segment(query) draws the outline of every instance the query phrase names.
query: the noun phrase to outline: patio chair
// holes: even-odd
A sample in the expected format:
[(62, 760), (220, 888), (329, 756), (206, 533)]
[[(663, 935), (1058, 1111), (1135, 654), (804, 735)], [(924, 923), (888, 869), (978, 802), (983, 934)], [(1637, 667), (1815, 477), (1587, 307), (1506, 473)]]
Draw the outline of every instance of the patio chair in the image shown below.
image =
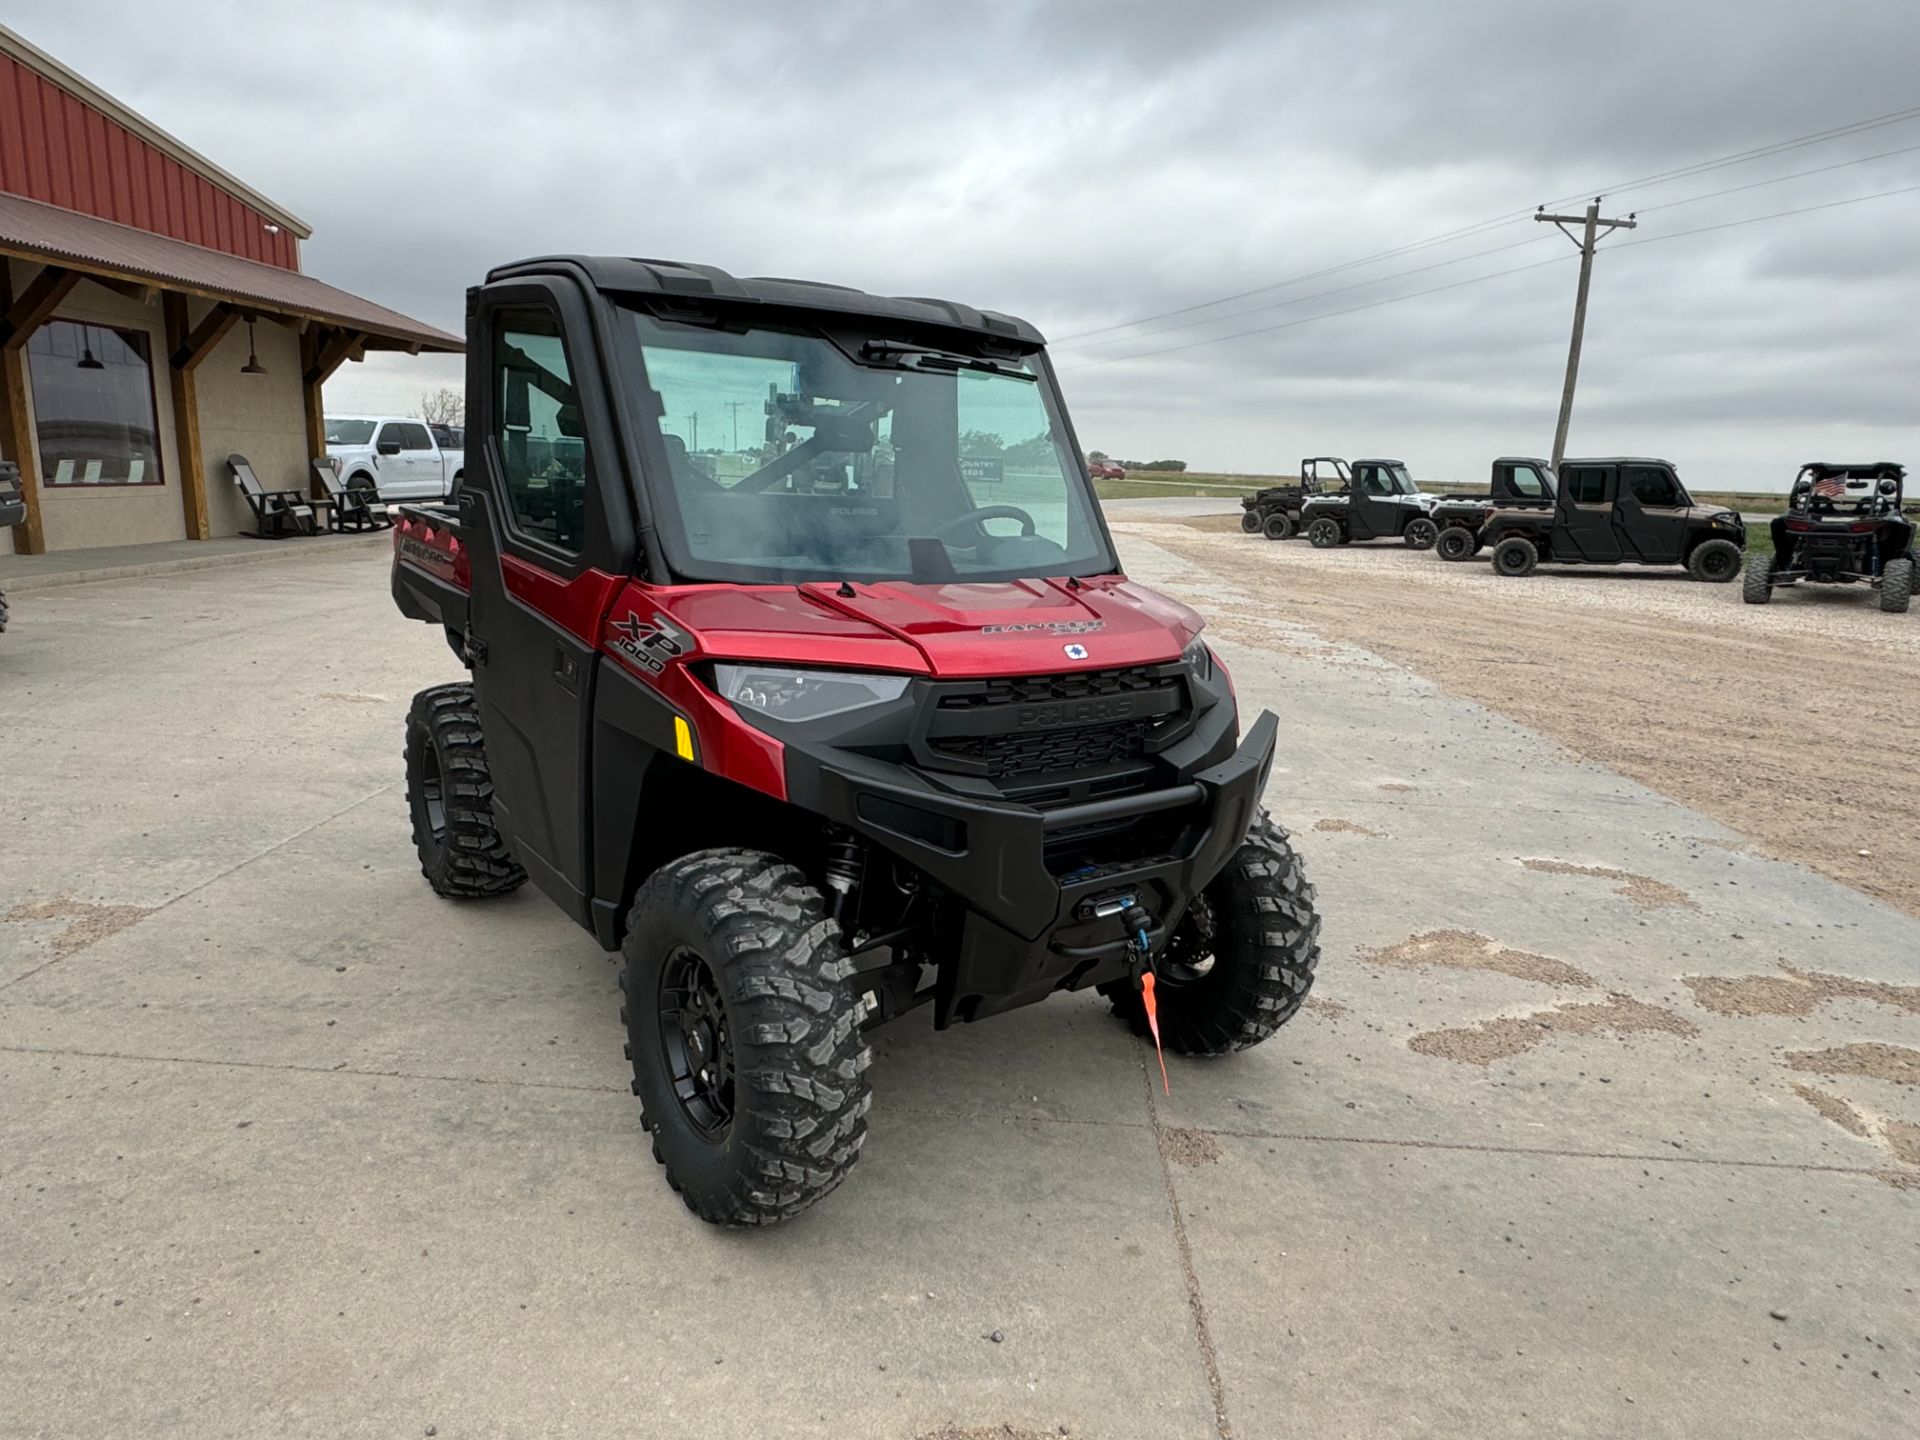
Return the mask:
[(349, 529), (356, 531), (390, 528), (393, 523), (390, 507), (380, 499), (376, 488), (344, 482), (331, 464), (317, 459), (311, 462), (314, 474), (330, 504), (327, 522), (330, 529), (339, 532)]
[(264, 487), (243, 455), (236, 453), (228, 456), (227, 463), (237, 485), (256, 519), (255, 538), (270, 539), (288, 538), (300, 534), (311, 535), (316, 533), (314, 508), (298, 490), (269, 491)]

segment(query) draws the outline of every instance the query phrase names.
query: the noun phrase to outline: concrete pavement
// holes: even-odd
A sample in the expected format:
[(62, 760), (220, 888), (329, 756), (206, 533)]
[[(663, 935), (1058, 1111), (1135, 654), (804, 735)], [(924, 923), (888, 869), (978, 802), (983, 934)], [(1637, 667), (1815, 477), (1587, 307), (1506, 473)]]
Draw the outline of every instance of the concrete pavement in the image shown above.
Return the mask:
[[(624, 1078), (611, 965), (536, 893), (469, 907), (436, 901), (414, 871), (399, 783), (400, 717), (413, 690), (457, 673), (440, 637), (393, 614), (377, 548), (312, 561), (63, 588), (23, 597), (0, 648), (0, 722), (10, 737), (0, 879), (0, 1114), (7, 1222), (0, 1230), (0, 1434), (438, 1436), (1071, 1434), (1089, 1437), (1332, 1435), (1899, 1435), (1911, 1424), (1920, 1372), (1920, 1056), (1920, 922), (1742, 847), (1740, 837), (1389, 665), (1275, 619), (1216, 627), (1244, 708), (1280, 711), (1284, 751), (1268, 801), (1294, 829), (1321, 893), (1326, 949), (1314, 1006), (1270, 1044), (1223, 1064), (1174, 1063), (1171, 1099), (1149, 1087), (1145, 1052), (1084, 996), (936, 1037), (917, 1018), (876, 1036), (874, 1131), (854, 1178), (817, 1210), (774, 1234), (720, 1234), (690, 1219), (648, 1161)], [(1207, 608), (1220, 582), (1155, 550), (1119, 522), (1130, 570)]]

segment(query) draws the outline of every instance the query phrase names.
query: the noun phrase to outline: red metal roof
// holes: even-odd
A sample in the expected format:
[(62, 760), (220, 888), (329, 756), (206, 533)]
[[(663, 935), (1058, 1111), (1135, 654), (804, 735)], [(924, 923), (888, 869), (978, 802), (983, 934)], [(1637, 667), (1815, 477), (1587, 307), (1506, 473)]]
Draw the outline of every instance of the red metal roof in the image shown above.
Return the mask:
[(136, 280), (285, 315), (315, 318), (377, 337), (373, 348), (412, 348), (456, 352), (465, 349), (461, 338), (300, 273), (9, 194), (0, 193), (0, 251), (116, 278)]
[(278, 213), (271, 215), (154, 143), (130, 126), (22, 60), (0, 52), (0, 190), (287, 269), (298, 269), (297, 235)]

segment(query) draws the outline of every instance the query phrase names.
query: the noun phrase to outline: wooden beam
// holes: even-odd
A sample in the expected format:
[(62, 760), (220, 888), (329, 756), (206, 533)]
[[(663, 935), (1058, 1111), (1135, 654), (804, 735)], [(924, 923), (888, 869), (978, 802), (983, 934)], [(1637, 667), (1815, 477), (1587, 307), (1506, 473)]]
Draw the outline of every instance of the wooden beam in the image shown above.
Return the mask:
[[(237, 311), (227, 315), (217, 334), (196, 351), (196, 338), (220, 312), (211, 313), (197, 330), (190, 330), (187, 296), (170, 291), (162, 297), (167, 346), (170, 357), (169, 371), (182, 504), (187, 539), (209, 539), (210, 527), (204, 460), (202, 447), (194, 366), (238, 318)], [(187, 365), (179, 360), (184, 354), (192, 361)]]
[[(315, 368), (320, 351), (330, 332), (316, 325), (300, 336), (300, 346), (302, 378), (302, 397), (307, 449), (310, 461), (325, 458), (326, 444), (321, 380), (307, 378)], [(309, 466), (308, 485), (310, 491), (315, 483)]]
[(23, 348), (32, 334), (67, 297), (82, 278), (77, 272), (49, 265), (30, 282), (18, 298), (7, 306), (0, 322), (0, 347), (16, 352)]
[(149, 283), (92, 275), (82, 277), (91, 282), (143, 305), (150, 304), (159, 292), (158, 287)]
[[(22, 522), (13, 528), (15, 553), (32, 555), (44, 553), (45, 545), (39, 486), (39, 460), (36, 440), (29, 414), (26, 357), (22, 350), (0, 345), (0, 455), (18, 464), (25, 512)], [(0, 260), (0, 314), (6, 314), (14, 308), (9, 267)]]
[(359, 360), (365, 355), (366, 336), (356, 331), (340, 330), (326, 336), (303, 373), (303, 379), (310, 384), (322, 384), (348, 359)]
[[(233, 305), (222, 302), (209, 311), (199, 324), (179, 339), (169, 334), (170, 365), (173, 369), (190, 372), (196, 368), (219, 342), (241, 319), (241, 311)], [(169, 302), (180, 299), (179, 314), (185, 315), (184, 298), (169, 294)]]

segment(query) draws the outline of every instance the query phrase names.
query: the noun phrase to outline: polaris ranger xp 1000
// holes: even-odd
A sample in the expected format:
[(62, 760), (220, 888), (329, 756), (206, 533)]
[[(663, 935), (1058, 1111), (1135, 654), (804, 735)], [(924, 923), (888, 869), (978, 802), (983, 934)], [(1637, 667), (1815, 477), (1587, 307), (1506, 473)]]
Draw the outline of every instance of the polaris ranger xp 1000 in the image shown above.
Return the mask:
[(1060, 992), (1096, 987), (1133, 1028), (1184, 1054), (1223, 1054), (1267, 1039), (1304, 1003), (1318, 953), (1313, 893), (1285, 834), (1260, 808), (1278, 723), (1264, 712), (1241, 735), (1232, 684), (1190, 610), (1123, 575), (1036, 329), (1004, 314), (667, 262), (554, 257), (497, 268), (468, 298), (468, 475), (456, 506), (407, 507), (395, 532), (394, 596), (405, 615), (441, 626), (472, 677), (418, 694), (407, 723), (406, 766), (414, 835), (425, 877), (445, 897), (499, 896), (529, 878), (620, 960), (632, 1084), (667, 1180), (703, 1220), (745, 1225), (789, 1218), (840, 1184), (866, 1138), (868, 1028), (926, 1003), (936, 1028), (984, 1019)]

